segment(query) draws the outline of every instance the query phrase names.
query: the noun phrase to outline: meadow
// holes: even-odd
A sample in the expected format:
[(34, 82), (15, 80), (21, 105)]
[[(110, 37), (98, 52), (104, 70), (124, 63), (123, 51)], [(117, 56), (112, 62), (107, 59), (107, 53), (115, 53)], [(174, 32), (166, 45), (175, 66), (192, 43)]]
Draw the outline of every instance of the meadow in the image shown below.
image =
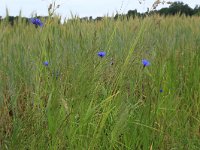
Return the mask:
[[(200, 17), (171, 16), (167, 17), (151, 16), (143, 19), (139, 18), (117, 21), (105, 18), (101, 21), (88, 22), (76, 20), (61, 25), (56, 21), (43, 21), (44, 27), (36, 27), (32, 24), (27, 24), (19, 20), (13, 27), (5, 21), (0, 23), (0, 124), (0, 149), (85, 149), (148, 150), (166, 150), (191, 150), (200, 149), (200, 32)], [(105, 52), (105, 56), (100, 57), (97, 53), (101, 51)], [(147, 60), (150, 64), (145, 66), (141, 60)]]

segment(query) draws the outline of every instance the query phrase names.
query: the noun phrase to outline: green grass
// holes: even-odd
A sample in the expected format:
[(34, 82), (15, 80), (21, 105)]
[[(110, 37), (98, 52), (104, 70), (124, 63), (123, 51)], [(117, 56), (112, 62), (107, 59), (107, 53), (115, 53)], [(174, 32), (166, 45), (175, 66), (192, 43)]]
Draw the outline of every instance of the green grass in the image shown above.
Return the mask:
[[(200, 17), (189, 18), (176, 16), (172, 17), (165, 17), (153, 16), (143, 19), (138, 19), (123, 21), (116, 21), (105, 19), (100, 22), (84, 22), (76, 21), (60, 25), (55, 22), (48, 24), (41, 28), (36, 28), (31, 24), (19, 22), (13, 27), (4, 22), (0, 23), (0, 102), (0, 149), (121, 149), (178, 149), (200, 149), (200, 83)], [(108, 52), (104, 58), (99, 58), (96, 53), (101, 50)], [(150, 60), (151, 65), (143, 68), (142, 59)], [(43, 61), (49, 61), (48, 68), (43, 65)], [(59, 72), (58, 78), (54, 77), (57, 71)], [(164, 90), (160, 94), (160, 89)]]

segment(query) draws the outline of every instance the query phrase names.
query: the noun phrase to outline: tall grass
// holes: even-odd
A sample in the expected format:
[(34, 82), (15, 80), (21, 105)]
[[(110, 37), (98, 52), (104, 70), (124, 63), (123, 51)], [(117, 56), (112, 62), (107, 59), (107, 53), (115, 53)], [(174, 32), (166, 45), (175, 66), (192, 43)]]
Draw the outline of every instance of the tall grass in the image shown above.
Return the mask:
[[(136, 19), (114, 21), (107, 19), (97, 22), (83, 22), (79, 21), (69, 22), (62, 25), (52, 22), (41, 28), (36, 28), (31, 24), (26, 24), (20, 21), (12, 27), (6, 22), (0, 22), (0, 81), (0, 149), (132, 149), (199, 149), (200, 127), (200, 72), (199, 68), (200, 64), (200, 17), (167, 17), (153, 16), (144, 19), (134, 18)], [(107, 52), (106, 56), (102, 58), (98, 57), (97, 52), (101, 50)], [(150, 61), (151, 65), (146, 67), (142, 65), (142, 58)], [(48, 67), (43, 65), (43, 61), (49, 61)]]

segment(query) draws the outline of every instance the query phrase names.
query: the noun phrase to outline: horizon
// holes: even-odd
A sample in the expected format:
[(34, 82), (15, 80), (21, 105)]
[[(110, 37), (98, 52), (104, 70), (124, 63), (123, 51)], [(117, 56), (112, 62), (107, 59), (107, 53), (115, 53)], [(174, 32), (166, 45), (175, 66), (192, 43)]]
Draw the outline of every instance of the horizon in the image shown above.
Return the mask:
[[(93, 18), (105, 16), (114, 16), (117, 12), (122, 14), (128, 12), (128, 10), (135, 10), (135, 9), (139, 12), (146, 12), (149, 7), (150, 9), (152, 5), (155, 0), (149, 0), (147, 1), (143, 0), (139, 0), (142, 1), (141, 5), (138, 0), (112, 0), (108, 1), (104, 0), (96, 0), (95, 2), (91, 0), (85, 0), (84, 2), (80, 0), (71, 0), (63, 1), (65, 0), (61, 0), (59, 1), (55, 1), (56, 5), (60, 5), (60, 7), (56, 10), (56, 14), (60, 16), (61, 16), (62, 20), (65, 19), (69, 19), (73, 16), (71, 15), (82, 17), (88, 17), (92, 16)], [(15, 0), (15, 3), (11, 0), (3, 0), (3, 4), (0, 7), (0, 15), (3, 19), (6, 15), (6, 8), (8, 9), (9, 15), (10, 16), (19, 16), (20, 10), (22, 13), (22, 17), (26, 17), (29, 18), (35, 15), (36, 14), (39, 16), (48, 16), (48, 6), (53, 2), (49, 0), (29, 0), (28, 2), (25, 0)], [(188, 4), (191, 8), (194, 8), (200, 2), (196, 2), (199, 0), (193, 0), (189, 2), (186, 1), (188, 0), (181, 0), (184, 4)], [(166, 7), (170, 6), (166, 4), (165, 5), (161, 4), (160, 4), (157, 8), (157, 10)], [(169, 2), (174, 2), (177, 0), (172, 0)]]

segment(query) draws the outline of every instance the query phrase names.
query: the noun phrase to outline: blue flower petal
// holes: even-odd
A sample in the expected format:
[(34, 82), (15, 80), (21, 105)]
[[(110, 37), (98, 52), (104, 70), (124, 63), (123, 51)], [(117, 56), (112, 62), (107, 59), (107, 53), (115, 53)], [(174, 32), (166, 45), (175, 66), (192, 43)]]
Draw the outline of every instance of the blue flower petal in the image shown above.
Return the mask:
[(150, 62), (148, 60), (144, 59), (142, 61), (143, 66), (145, 67), (150, 65)]
[(33, 25), (34, 23), (34, 25), (42, 27), (43, 25), (43, 24), (40, 19), (36, 18), (31, 18), (30, 20)]
[(45, 65), (43, 66), (48, 66), (49, 64), (48, 60), (47, 62), (46, 60), (43, 64)]
[(102, 51), (98, 52), (98, 56), (102, 58), (103, 57), (107, 54), (105, 53), (107, 52)]

